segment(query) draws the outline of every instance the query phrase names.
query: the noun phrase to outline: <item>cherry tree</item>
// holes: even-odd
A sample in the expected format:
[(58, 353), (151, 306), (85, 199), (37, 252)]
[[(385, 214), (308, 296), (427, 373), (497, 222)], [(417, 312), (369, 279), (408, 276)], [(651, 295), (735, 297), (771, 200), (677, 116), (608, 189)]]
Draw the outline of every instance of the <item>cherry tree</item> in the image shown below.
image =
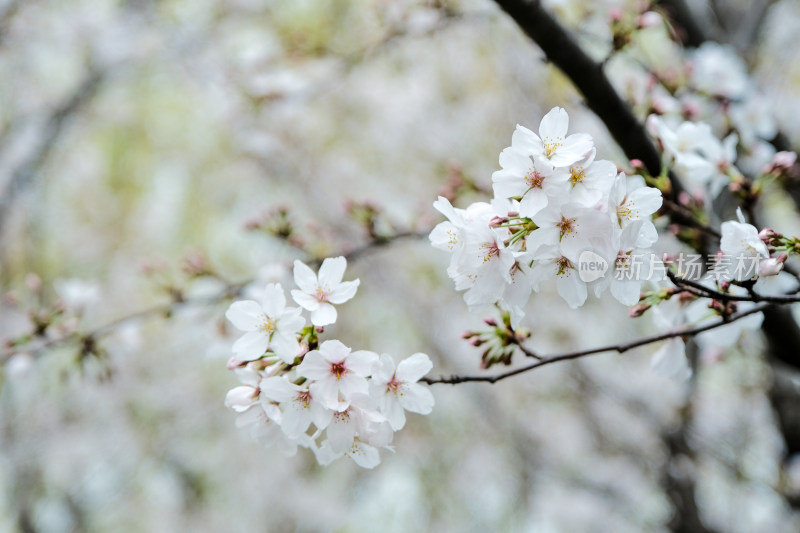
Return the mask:
[[(636, 531), (794, 531), (798, 526), (800, 427), (797, 423), (800, 327), (794, 317), (800, 298), (800, 176), (794, 108), (800, 64), (786, 49), (797, 29), (798, 6), (786, 1), (697, 5), (671, 0), (650, 2), (497, 0), (465, 2), (222, 4), (126, 5), (83, 3), (71, 14), (41, 3), (8, 2), (0, 14), (0, 69), (21, 79), (3, 90), (12, 104), (0, 111), (3, 189), (0, 197), (2, 381), (3, 503), (8, 525), (25, 531), (109, 529), (154, 495), (165, 494), (165, 506), (148, 506), (148, 523), (175, 529), (241, 527), (333, 529), (403, 523), (405, 529), (536, 529)], [(40, 18), (59, 30), (48, 35), (32, 23)], [(59, 437), (41, 439), (48, 427), (58, 427)], [(102, 513), (125, 499), (111, 520)]]

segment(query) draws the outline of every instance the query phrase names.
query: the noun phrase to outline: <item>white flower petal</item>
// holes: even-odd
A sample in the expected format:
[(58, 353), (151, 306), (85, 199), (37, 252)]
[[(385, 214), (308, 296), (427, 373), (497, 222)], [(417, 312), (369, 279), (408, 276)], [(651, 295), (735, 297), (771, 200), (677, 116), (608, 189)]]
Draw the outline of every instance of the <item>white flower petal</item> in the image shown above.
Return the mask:
[(274, 333), (270, 342), (270, 346), (275, 354), (285, 362), (291, 364), (300, 351), (299, 344), (294, 333), (290, 332), (283, 332), (279, 331)]
[(685, 381), (691, 376), (692, 372), (685, 355), (685, 343), (679, 338), (673, 338), (666, 341), (664, 345), (655, 353), (651, 361), (651, 366), (654, 372), (665, 377), (675, 379), (679, 381)]
[(381, 412), (387, 419), (391, 427), (394, 431), (398, 431), (404, 427), (406, 422), (405, 411), (403, 407), (398, 400), (397, 396), (391, 392), (386, 392), (381, 407)]
[(312, 295), (307, 293), (300, 290), (295, 289), (291, 291), (292, 297), (295, 302), (303, 308), (310, 311), (314, 311), (318, 309), (320, 304), (318, 300)]
[(233, 302), (224, 316), (237, 328), (244, 331), (252, 331), (259, 327), (264, 322), (264, 313), (260, 304), (254, 301), (249, 300)]
[(262, 304), (263, 310), (270, 318), (278, 318), (284, 311), (286, 304), (286, 300), (284, 292), (280, 284), (271, 283), (266, 286), (262, 297), (263, 301)]
[(331, 363), (335, 363), (343, 361), (350, 353), (351, 349), (338, 340), (334, 339), (325, 341), (320, 345), (319, 352), (325, 359)]
[(544, 141), (547, 138), (565, 138), (568, 130), (569, 118), (567, 113), (562, 107), (554, 107), (541, 120), (539, 128), (539, 135)]
[(587, 297), (587, 289), (585, 284), (579, 278), (576, 271), (569, 269), (567, 273), (563, 275), (559, 275), (556, 282), (558, 294), (565, 300), (570, 307), (574, 309), (584, 304)]
[[(310, 389), (315, 399), (316, 399), (326, 408), (338, 411), (341, 406), (338, 397), (339, 393), (338, 380), (332, 377), (332, 376), (315, 382), (310, 385)], [(343, 407), (344, 408), (348, 407), (347, 406), (346, 402)]]
[(611, 284), (610, 290), (612, 295), (621, 303), (628, 306), (635, 305), (640, 300), (640, 294), (641, 282), (634, 280), (621, 280)]
[(270, 400), (280, 402), (285, 402), (294, 398), (297, 394), (299, 387), (290, 383), (284, 377), (274, 376), (262, 380), (259, 386), (262, 394)]
[(320, 267), (318, 276), (320, 285), (331, 288), (341, 283), (347, 264), (346, 259), (342, 256), (332, 258), (326, 258)]
[(294, 279), (295, 283), (303, 292), (312, 294), (316, 291), (318, 284), (317, 276), (310, 267), (298, 260), (294, 260)]
[(360, 376), (367, 377), (373, 373), (379, 360), (378, 354), (374, 352), (363, 350), (362, 350), (351, 353), (347, 358), (346, 365), (349, 370)]
[(237, 358), (242, 361), (251, 361), (260, 358), (266, 351), (269, 344), (268, 338), (264, 332), (256, 331), (252, 331), (245, 334), (234, 343), (232, 350)]
[(319, 351), (315, 350), (304, 355), (302, 363), (296, 367), (298, 374), (311, 380), (322, 380), (331, 376), (331, 363), (323, 357)]
[(415, 383), (411, 383), (403, 386), (398, 397), (398, 401), (403, 408), (409, 411), (421, 414), (428, 414), (431, 412), (435, 402), (434, 398), (428, 387)]
[(337, 312), (334, 306), (327, 302), (321, 302), (318, 308), (312, 311), (310, 316), (312, 324), (316, 326), (323, 326), (335, 323), (337, 318)]
[(327, 300), (331, 303), (338, 305), (344, 303), (354, 297), (360, 284), (360, 279), (341, 283), (332, 290), (328, 295)]
[(337, 453), (342, 453), (348, 451), (353, 444), (355, 433), (355, 424), (350, 419), (351, 411), (335, 415), (333, 420), (326, 429), (328, 440), (332, 450)]
[(415, 382), (428, 373), (432, 369), (433, 365), (429, 357), (423, 353), (416, 353), (401, 361), (397, 366), (396, 376), (399, 381), (408, 382)]
[(356, 440), (347, 453), (357, 465), (363, 468), (371, 469), (380, 464), (380, 456), (378, 450), (374, 447), (357, 440)]

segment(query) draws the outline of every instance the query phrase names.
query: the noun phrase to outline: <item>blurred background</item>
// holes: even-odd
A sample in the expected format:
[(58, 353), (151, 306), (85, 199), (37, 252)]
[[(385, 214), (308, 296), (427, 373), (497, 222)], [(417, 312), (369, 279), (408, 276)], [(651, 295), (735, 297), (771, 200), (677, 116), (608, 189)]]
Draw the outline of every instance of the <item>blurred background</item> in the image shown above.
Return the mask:
[[(463, 331), (482, 327), (446, 277), (447, 255), (431, 248), (424, 236), (441, 218), (431, 205), (441, 191), (461, 189), (460, 207), (487, 197), (498, 157), (518, 123), (536, 129), (541, 116), (556, 104), (570, 112), (570, 129), (592, 134), (600, 157), (625, 165), (625, 158), (570, 85), (492, 1), (299, 0), (288, 2), (249, 0), (6, 0), (0, 6), (0, 185), (0, 340), (18, 339), (41, 323), (40, 342), (82, 332), (103, 332), (96, 345), (65, 343), (5, 356), (0, 387), (0, 532), (139, 531), (587, 531), (799, 531), (800, 462), (788, 456), (775, 409), (773, 374), (758, 334), (746, 335), (735, 349), (703, 351), (693, 381), (683, 385), (655, 375), (649, 368), (654, 346), (554, 365), (497, 384), (435, 385), (436, 408), (428, 417), (413, 415), (378, 469), (363, 471), (346, 458), (322, 468), (307, 449), (290, 458), (248, 440), (222, 402), (237, 380), (225, 367), (235, 335), (222, 318), (229, 301), (219, 297), (231, 284), (278, 278), (293, 260), (348, 253), (370, 241), (370, 234), (420, 233), (354, 257), (345, 279), (361, 278), (358, 296), (340, 308), (340, 321), (325, 334), (353, 347), (404, 357), (421, 350), (433, 358), (434, 374), (479, 373), (480, 351), (461, 340)], [(627, 309), (608, 298), (573, 311), (548, 288), (529, 303), (525, 325), (533, 332), (530, 344), (542, 354), (598, 346), (655, 331), (648, 321), (628, 320)], [(800, 138), (797, 104), (800, 64), (795, 51), (800, 9), (792, 0), (771, 1), (758, 40), (747, 44), (749, 67), (777, 112), (781, 128), (793, 139)], [(609, 49), (609, 10), (641, 8), (640, 3), (551, 1), (548, 5), (600, 57)], [(110, 328), (105, 325), (143, 310), (151, 311)], [(66, 308), (57, 321), (36, 315)]]

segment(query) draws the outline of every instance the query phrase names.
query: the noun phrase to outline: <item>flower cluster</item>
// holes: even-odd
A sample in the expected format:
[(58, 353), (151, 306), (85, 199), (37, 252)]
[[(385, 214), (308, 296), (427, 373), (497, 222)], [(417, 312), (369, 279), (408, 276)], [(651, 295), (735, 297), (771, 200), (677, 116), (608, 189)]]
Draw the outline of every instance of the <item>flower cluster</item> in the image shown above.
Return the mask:
[[(287, 454), (295, 453), (298, 445), (312, 449), (322, 465), (348, 454), (360, 467), (371, 468), (380, 463), (379, 448), (391, 448), (393, 433), (405, 426), (405, 411), (427, 414), (431, 412), (434, 402), (431, 391), (416, 382), (433, 367), (427, 355), (418, 352), (396, 365), (391, 356), (367, 351), (354, 351), (338, 340), (318, 340), (324, 326), (336, 322), (337, 314), (334, 305), (345, 303), (355, 295), (360, 280), (342, 282), (347, 260), (343, 257), (324, 259), (318, 274), (300, 261), (294, 262), (294, 281), (298, 288), (291, 291), (292, 298), (301, 307), (289, 307), (281, 284), (270, 283), (261, 294), (261, 301), (247, 300), (234, 302), (225, 315), (235, 327), (245, 332), (233, 345), (234, 356), (228, 364), (242, 384), (228, 391), (225, 404), (238, 414), (236, 425), (247, 428), (263, 443), (277, 446)], [(302, 310), (310, 311), (311, 325), (307, 326)]]
[(494, 197), (491, 203), (476, 202), (465, 209), (456, 209), (442, 196), (433, 206), (449, 219), (438, 225), (429, 236), (433, 246), (453, 252), (448, 272), (458, 290), (466, 290), (464, 297), (469, 307), (497, 304), (511, 312), (513, 324), (517, 324), (524, 314), (522, 310), (532, 291), (537, 291), (543, 282), (555, 278), (558, 293), (573, 308), (583, 305), (591, 285), (597, 297), (607, 290), (623, 304), (632, 305), (639, 300), (641, 279), (613, 274), (628, 267), (631, 255), (652, 257), (651, 270), (657, 261), (648, 249), (657, 241), (657, 232), (650, 218), (662, 205), (661, 191), (646, 185), (642, 177), (628, 177), (609, 161), (597, 160), (592, 138), (586, 134), (568, 134), (568, 114), (557, 106), (543, 117), (537, 133), (518, 125), (512, 137), (512, 145), (501, 152), (499, 160), (501, 168), (492, 175)]

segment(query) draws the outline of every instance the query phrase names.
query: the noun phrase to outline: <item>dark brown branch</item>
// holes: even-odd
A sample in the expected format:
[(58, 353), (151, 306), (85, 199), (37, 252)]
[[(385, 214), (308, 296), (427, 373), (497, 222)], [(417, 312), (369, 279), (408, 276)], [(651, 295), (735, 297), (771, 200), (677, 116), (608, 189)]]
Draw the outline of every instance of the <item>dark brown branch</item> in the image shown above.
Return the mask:
[(590, 349), (543, 357), (534, 363), (492, 376), (460, 376), (456, 375), (448, 377), (430, 378), (422, 378), (420, 381), (430, 385), (435, 384), (456, 384), (468, 382), (478, 382), (495, 383), (501, 380), (524, 373), (549, 364), (607, 352), (623, 353), (638, 347), (678, 337), (691, 337), (728, 324), (750, 315), (767, 310), (773, 304), (765, 303), (743, 312), (737, 313), (706, 325), (683, 329), (643, 338), (625, 343), (608, 345)]
[[(603, 71), (603, 66), (589, 57), (567, 31), (542, 6), (539, 0), (530, 1), (520, 0), (496, 0), (496, 2), (542, 50), (548, 59), (566, 74), (583, 96), (587, 106), (602, 120), (617, 143), (629, 159), (639, 159), (652, 176), (660, 175), (662, 167), (661, 157), (655, 146), (649, 139), (643, 124), (638, 121), (629, 105), (621, 98)], [(676, 198), (681, 189), (679, 182), (673, 179), (671, 197)]]
[(660, 6), (671, 21), (682, 44), (689, 47), (698, 47), (707, 40), (705, 32), (701, 26), (697, 23), (693, 14), (684, 0), (656, 0), (655, 5)]
[[(652, 175), (660, 175), (661, 160), (656, 147), (649, 141), (644, 127), (635, 117), (629, 105), (625, 103), (614, 89), (603, 71), (602, 66), (590, 58), (570, 35), (541, 5), (540, 0), (496, 0), (496, 2), (544, 52), (548, 58), (567, 75), (583, 95), (588, 106), (605, 123), (613, 137), (629, 158), (641, 160)], [(787, 353), (800, 353), (800, 330), (788, 309), (776, 308), (765, 314), (763, 331), (769, 338), (770, 346), (786, 345), (778, 358), (800, 369), (800, 356), (789, 357)], [(672, 188), (670, 199), (674, 201), (682, 187), (676, 177), (671, 175)], [(800, 186), (797, 194), (793, 197), (800, 207)], [(769, 323), (774, 319), (781, 328)]]
[(800, 296), (794, 295), (779, 296), (759, 294), (752, 290), (749, 291), (748, 295), (737, 295), (721, 292), (710, 288), (702, 284), (686, 278), (677, 275), (671, 271), (667, 269), (667, 275), (672, 282), (679, 288), (692, 288), (692, 293), (701, 297), (705, 297), (724, 302), (734, 301), (738, 302), (742, 301), (753, 302), (766, 302), (778, 304), (786, 304), (800, 302)]

